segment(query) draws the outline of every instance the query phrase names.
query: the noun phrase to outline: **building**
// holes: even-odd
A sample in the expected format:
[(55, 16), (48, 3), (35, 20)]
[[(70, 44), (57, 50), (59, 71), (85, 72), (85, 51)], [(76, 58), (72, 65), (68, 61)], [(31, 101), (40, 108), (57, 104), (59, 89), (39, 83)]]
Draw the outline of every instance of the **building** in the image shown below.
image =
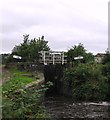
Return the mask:
[(61, 63), (62, 64), (67, 63), (67, 59), (65, 58), (67, 58), (64, 52), (62, 51), (41, 51), (40, 53), (40, 57), (39, 62), (45, 65), (50, 64), (54, 64)]
[(101, 63), (105, 55), (104, 53), (97, 53), (95, 56), (95, 62), (100, 63)]

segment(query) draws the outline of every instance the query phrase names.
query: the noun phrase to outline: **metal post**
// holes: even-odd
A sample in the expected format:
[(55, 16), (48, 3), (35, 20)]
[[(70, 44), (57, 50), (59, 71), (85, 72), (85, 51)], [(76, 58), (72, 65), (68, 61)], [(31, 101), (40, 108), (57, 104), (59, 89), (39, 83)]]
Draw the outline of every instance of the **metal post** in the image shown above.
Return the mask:
[(55, 55), (53, 52), (53, 64), (55, 64), (55, 59), (54, 61)]

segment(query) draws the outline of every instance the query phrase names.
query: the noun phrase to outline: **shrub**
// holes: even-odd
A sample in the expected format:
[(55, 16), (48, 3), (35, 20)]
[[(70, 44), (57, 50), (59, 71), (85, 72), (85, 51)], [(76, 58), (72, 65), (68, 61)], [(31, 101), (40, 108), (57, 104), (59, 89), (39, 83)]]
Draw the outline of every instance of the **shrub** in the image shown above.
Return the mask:
[[(44, 115), (43, 112), (42, 111), (45, 110), (43, 108), (41, 109), (41, 103), (44, 92), (53, 84), (50, 82), (46, 83), (45, 85), (41, 85), (41, 86), (42, 87), (37, 89), (37, 85), (33, 85), (31, 88), (25, 89), (18, 89), (18, 91), (14, 85), (10, 90), (4, 91), (3, 92), (3, 97), (6, 98), (3, 102), (3, 118), (28, 118), (35, 117), (35, 115), (39, 115), (39, 110), (41, 110), (43, 110), (40, 112), (41, 117), (45, 116)], [(46, 117), (46, 114), (45, 115)]]
[(71, 91), (71, 97), (72, 95), (73, 99), (78, 100), (97, 101), (102, 100), (106, 100), (107, 98), (108, 86), (107, 88), (108, 84), (108, 80), (107, 77), (103, 75), (101, 70), (103, 66), (103, 65), (96, 64), (94, 63), (95, 64), (91, 63), (93, 64), (87, 63), (89, 64), (80, 64), (76, 67), (67, 69), (65, 72), (64, 79), (64, 85), (66, 89), (68, 88), (67, 92), (68, 91)]
[(34, 116), (38, 114), (39, 110), (40, 112), (41, 117), (43, 117), (45, 115), (41, 112), (43, 111), (43, 107), (42, 109), (40, 108), (42, 100), (43, 96), (44, 98), (44, 93), (51, 85), (52, 87), (52, 83), (48, 81), (45, 85), (41, 84), (34, 84), (30, 87), (25, 87), (26, 84), (33, 82), (34, 78), (31, 78), (27, 76), (23, 76), (21, 75), (25, 72), (19, 72), (21, 71), (14, 70), (13, 73), (14, 73), (11, 79), (3, 84), (1, 88), (2, 88), (2, 115), (3, 119), (8, 118), (27, 118), (36, 117)]
[(107, 76), (108, 82), (108, 87), (107, 85), (108, 90), (107, 99), (108, 100), (110, 101), (110, 63), (106, 63), (108, 64), (103, 65), (102, 69), (102, 73), (106, 78)]

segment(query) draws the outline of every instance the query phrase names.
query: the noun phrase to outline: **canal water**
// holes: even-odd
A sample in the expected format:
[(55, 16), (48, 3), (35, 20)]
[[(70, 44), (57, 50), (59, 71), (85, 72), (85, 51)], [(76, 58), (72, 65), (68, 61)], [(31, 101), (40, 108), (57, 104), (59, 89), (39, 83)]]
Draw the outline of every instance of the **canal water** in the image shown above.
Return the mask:
[(110, 103), (108, 102), (75, 102), (72, 100), (65, 97), (57, 96), (48, 96), (47, 98), (46, 96), (43, 104), (45, 107), (48, 113), (51, 118), (98, 118), (100, 120), (104, 118), (109, 118), (110, 120)]

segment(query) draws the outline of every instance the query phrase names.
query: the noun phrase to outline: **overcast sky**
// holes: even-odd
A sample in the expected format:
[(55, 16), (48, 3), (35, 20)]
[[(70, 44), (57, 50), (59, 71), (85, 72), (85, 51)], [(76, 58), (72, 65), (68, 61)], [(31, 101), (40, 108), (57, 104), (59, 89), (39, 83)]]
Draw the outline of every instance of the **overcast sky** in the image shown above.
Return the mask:
[(45, 39), (49, 42), (49, 46), (50, 46), (52, 50), (67, 50), (69, 49), (76, 44), (80, 43), (84, 44), (85, 48), (90, 52), (94, 53), (94, 54), (98, 52), (105, 52), (108, 46), (108, 1), (110, 0), (1, 0), (0, 5), (1, 18), (0, 23), (0, 37), (2, 40), (2, 48), (0, 51), (0, 53), (10, 53), (15, 45), (19, 45), (23, 40), (23, 34), (30, 34), (30, 38), (45, 36)]

